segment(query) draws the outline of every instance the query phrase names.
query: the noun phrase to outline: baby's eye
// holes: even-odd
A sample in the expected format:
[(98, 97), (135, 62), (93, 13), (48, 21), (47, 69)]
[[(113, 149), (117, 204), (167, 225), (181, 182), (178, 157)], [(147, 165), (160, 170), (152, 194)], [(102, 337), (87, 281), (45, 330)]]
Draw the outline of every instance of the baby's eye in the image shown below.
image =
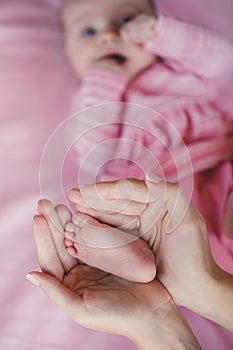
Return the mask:
[(96, 30), (92, 28), (86, 28), (86, 29), (82, 31), (81, 36), (84, 37), (88, 37), (92, 36), (96, 34)]
[(135, 16), (133, 15), (128, 15), (123, 17), (122, 17), (118, 23), (119, 27), (122, 27), (123, 26), (132, 20)]

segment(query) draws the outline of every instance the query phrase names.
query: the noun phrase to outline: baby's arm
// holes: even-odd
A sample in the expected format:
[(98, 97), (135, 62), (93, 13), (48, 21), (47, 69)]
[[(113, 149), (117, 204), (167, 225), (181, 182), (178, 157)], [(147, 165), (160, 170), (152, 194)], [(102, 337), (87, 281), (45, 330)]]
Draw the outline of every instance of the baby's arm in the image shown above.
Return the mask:
[(125, 91), (127, 84), (127, 80), (122, 76), (116, 72), (109, 69), (104, 69), (104, 67), (93, 67), (88, 70), (85, 76), (82, 81), (80, 88), (75, 101), (76, 112), (95, 105), (111, 102), (120, 102)]
[(139, 43), (144, 45), (145, 49), (164, 59), (175, 68), (191, 72), (203, 78), (213, 78), (217, 80), (222, 78), (226, 78), (233, 73), (233, 46), (229, 41), (219, 34), (206, 28), (179, 20), (161, 15), (154, 21), (152, 16), (142, 15), (134, 21), (128, 23), (124, 29), (125, 35), (130, 37), (130, 39), (136, 43), (140, 40)]
[(145, 48), (166, 59), (176, 60), (184, 69), (200, 76), (200, 77), (217, 79), (227, 78), (229, 74), (233, 74), (233, 46), (226, 39), (216, 32), (210, 30), (210, 29), (202, 27), (176, 19), (163, 16), (160, 16), (155, 27), (155, 33), (154, 40), (146, 43)]
[(120, 135), (122, 112), (122, 106), (119, 102), (122, 100), (122, 96), (125, 90), (126, 84), (125, 79), (115, 73), (102, 69), (95, 68), (88, 71), (82, 82), (79, 92), (74, 101), (72, 109), (75, 113), (66, 123), (66, 141), (67, 147), (71, 148), (70, 155), (73, 160), (78, 166), (80, 177), (85, 177), (80, 183), (92, 181), (88, 178), (89, 174), (96, 174), (101, 167), (101, 165), (110, 160), (113, 156), (116, 140)]

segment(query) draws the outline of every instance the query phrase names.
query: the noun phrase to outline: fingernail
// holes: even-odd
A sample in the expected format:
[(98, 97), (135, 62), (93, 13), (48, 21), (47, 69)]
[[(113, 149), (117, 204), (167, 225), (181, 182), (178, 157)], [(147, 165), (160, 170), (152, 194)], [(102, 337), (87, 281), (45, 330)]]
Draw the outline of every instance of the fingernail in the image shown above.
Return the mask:
[(32, 218), (32, 222), (34, 222), (37, 218), (38, 215), (34, 215)]
[(39, 282), (35, 277), (30, 274), (27, 274), (26, 277), (27, 280), (33, 284), (38, 287), (40, 286)]
[(35, 214), (32, 219), (33, 221), (36, 220), (43, 218), (44, 217), (38, 214)]
[(76, 191), (78, 189), (76, 188), (68, 188), (67, 191), (68, 193), (72, 191)]
[(148, 180), (150, 182), (154, 183), (158, 183), (162, 182), (162, 179), (153, 173), (149, 172), (146, 174), (146, 180)]

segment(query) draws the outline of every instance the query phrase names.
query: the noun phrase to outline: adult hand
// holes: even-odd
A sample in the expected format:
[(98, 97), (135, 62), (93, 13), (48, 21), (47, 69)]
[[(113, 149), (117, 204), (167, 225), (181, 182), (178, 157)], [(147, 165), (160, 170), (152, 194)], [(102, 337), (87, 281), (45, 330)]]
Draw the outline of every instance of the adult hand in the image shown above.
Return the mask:
[(86, 265), (80, 265), (77, 259), (72, 259), (62, 247), (60, 234), (54, 225), (50, 227), (44, 216), (36, 215), (33, 221), (33, 231), (39, 262), (43, 272), (32, 272), (26, 277), (32, 282), (41, 288), (50, 299), (76, 322), (83, 326), (93, 329), (124, 335), (133, 340), (139, 349), (149, 350), (154, 348), (155, 344), (161, 349), (174, 349), (186, 343), (188, 349), (199, 349), (199, 346), (189, 327), (181, 314), (175, 306), (170, 296), (166, 290), (159, 282), (155, 281), (145, 284), (132, 283)]
[(159, 179), (150, 173), (145, 182), (131, 179), (86, 186), (78, 190), (74, 189), (69, 192), (69, 197), (76, 205), (78, 210), (94, 217), (100, 221), (114, 226), (123, 227), (127, 224), (128, 228), (135, 229), (135, 222), (139, 217), (140, 223), (140, 237), (147, 242), (153, 251), (156, 259), (157, 274), (156, 278), (165, 286), (172, 296), (176, 303), (200, 311), (204, 297), (210, 280), (218, 269), (212, 257), (209, 246), (205, 222), (197, 210), (189, 204), (187, 197), (178, 186), (158, 180)]

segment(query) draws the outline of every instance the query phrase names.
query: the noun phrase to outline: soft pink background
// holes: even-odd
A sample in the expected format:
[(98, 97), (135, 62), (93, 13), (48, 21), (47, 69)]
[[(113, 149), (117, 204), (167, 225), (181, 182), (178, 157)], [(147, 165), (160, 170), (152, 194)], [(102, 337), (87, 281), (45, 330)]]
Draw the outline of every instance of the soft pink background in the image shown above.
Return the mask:
[[(0, 203), (1, 207), (0, 218), (1, 235), (0, 248), (0, 349), (13, 350), (50, 350), (54, 349), (67, 350), (90, 350), (98, 348), (102, 350), (135, 349), (134, 345), (125, 338), (87, 330), (74, 324), (60, 311), (47, 300), (42, 293), (24, 279), (25, 274), (32, 269), (38, 268), (31, 230), (31, 217), (36, 211), (36, 201), (40, 197), (39, 174), (40, 159), (45, 145), (54, 129), (68, 116), (68, 108), (72, 94), (79, 85), (63, 54), (61, 36), (57, 19), (57, 10), (61, 0), (0, 0), (0, 7), (0, 155), (1, 159), (0, 178)], [(195, 0), (191, 1), (179, 0), (160, 0), (159, 5), (160, 11), (215, 28), (233, 40), (233, 4), (231, 0)], [(216, 329), (211, 322), (203, 322), (198, 316), (192, 315), (189, 320), (204, 349), (212, 350), (233, 349), (233, 335), (220, 328)], [(53, 165), (48, 172), (47, 185), (52, 188), (51, 176)], [(224, 255), (224, 247), (218, 247), (217, 242), (214, 249)]]

